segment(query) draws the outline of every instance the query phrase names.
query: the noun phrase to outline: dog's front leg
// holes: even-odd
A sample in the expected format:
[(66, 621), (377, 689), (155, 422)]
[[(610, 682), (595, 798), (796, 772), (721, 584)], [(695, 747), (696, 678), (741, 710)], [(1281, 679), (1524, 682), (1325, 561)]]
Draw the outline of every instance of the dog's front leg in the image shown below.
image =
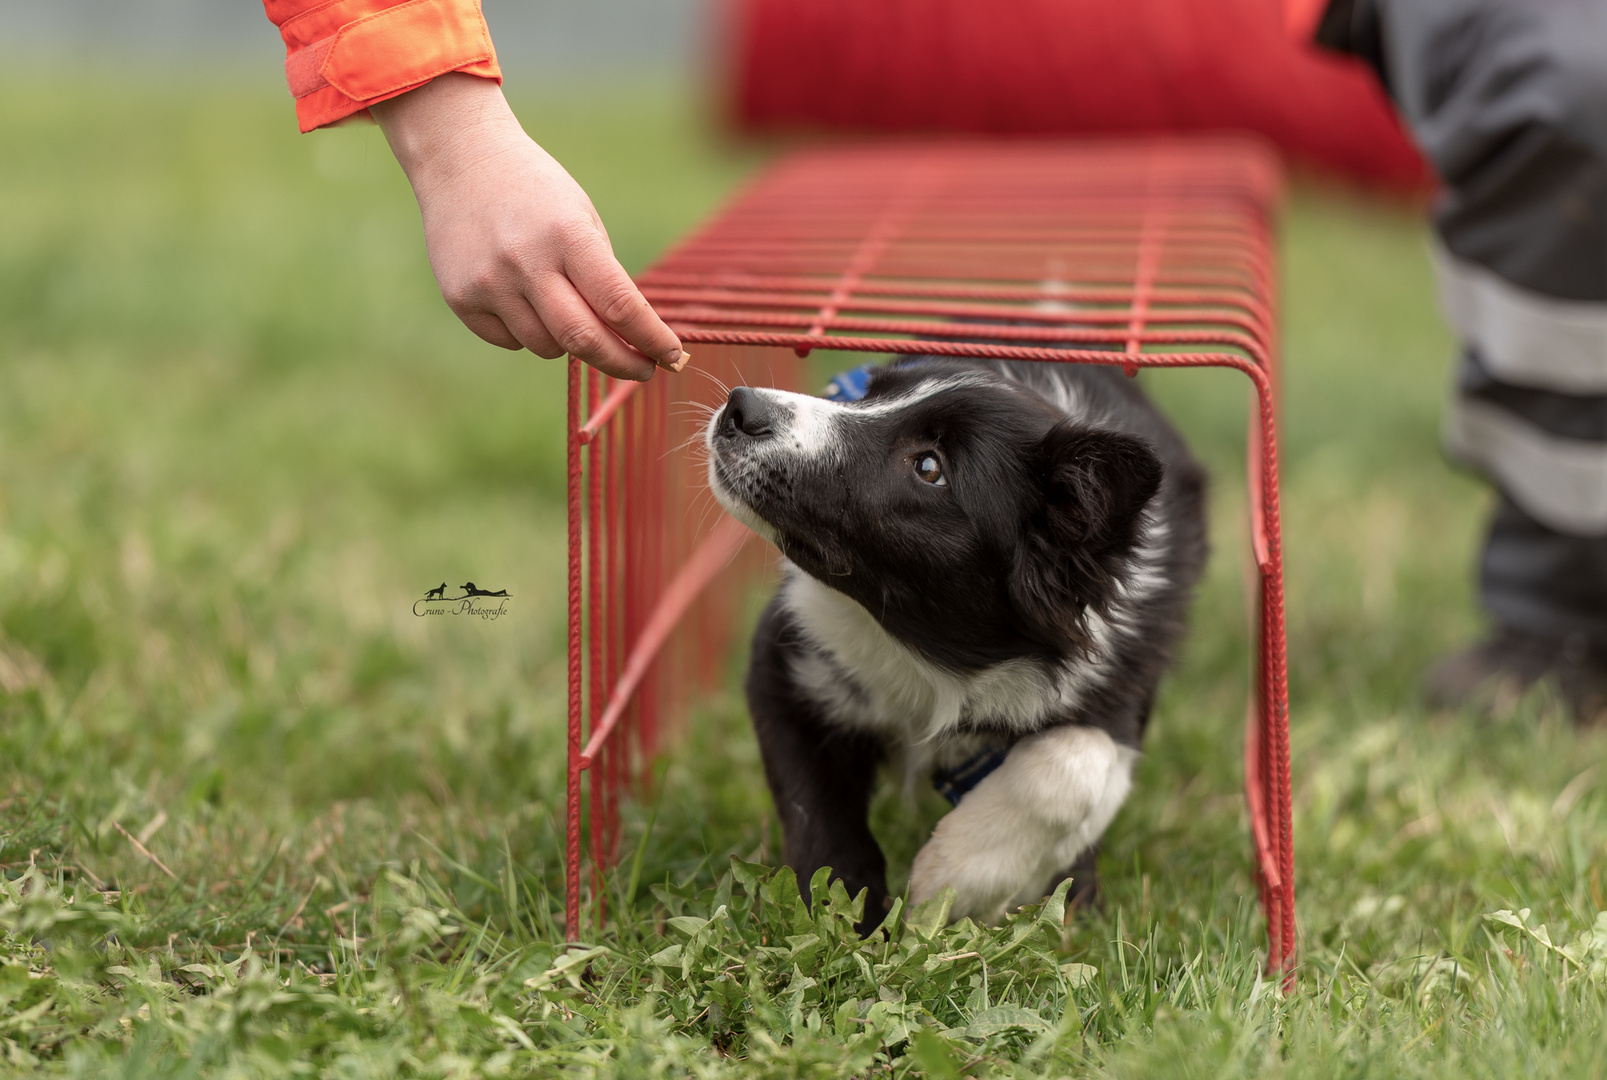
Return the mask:
[(969, 917), (997, 923), (1007, 909), (1041, 898), (1050, 880), (1099, 839), (1127, 796), (1138, 751), (1116, 744), (1104, 730), (1062, 725), (1018, 741), (999, 768), (982, 780), (938, 825), (915, 859), (910, 882), (910, 903), (919, 904), (947, 885), (956, 889), (952, 918)]
[(800, 693), (789, 670), (788, 623), (774, 605), (759, 622), (747, 684), (747, 696), (767, 779), (783, 829), (785, 863), (795, 871), (806, 902), (812, 875), (822, 866), (830, 866), (852, 896), (868, 888), (861, 933), (880, 924), (888, 903), (884, 856), (867, 823), (869, 803), (883, 749), (878, 738), (829, 723), (819, 707)]

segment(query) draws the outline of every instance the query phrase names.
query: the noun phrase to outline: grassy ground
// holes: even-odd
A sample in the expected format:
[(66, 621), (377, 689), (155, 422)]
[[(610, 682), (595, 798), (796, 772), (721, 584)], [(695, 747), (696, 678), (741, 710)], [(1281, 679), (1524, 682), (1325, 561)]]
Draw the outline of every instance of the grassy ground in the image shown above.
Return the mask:
[[(1237, 763), (1246, 681), (1241, 470), (1244, 389), (1231, 374), (1145, 376), (1215, 469), (1215, 556), (1180, 669), (1167, 685), (1135, 792), (1105, 847), (1106, 909), (1063, 927), (1053, 903), (994, 931), (914, 917), (861, 944), (847, 932), (848, 898), (805, 912), (789, 880), (756, 866), (777, 849), (751, 736), (730, 693), (699, 708), (687, 743), (669, 758), (649, 838), (646, 809), (631, 810), (625, 844), (642, 868), (613, 881), (615, 920), (566, 951), (559, 928), (561, 367), (478, 344), (440, 305), (422, 255), (410, 196), (372, 128), (296, 137), (279, 94), (38, 78), (0, 86), (0, 848), (0, 1062), (16, 1072), (236, 1075), (624, 1075), (1600, 1076), (1607, 1062), (1606, 735), (1573, 730), (1541, 694), (1498, 722), (1426, 714), (1413, 693), (1423, 663), (1477, 629), (1467, 570), (1487, 497), (1440, 462), (1434, 432), (1449, 343), (1434, 317), (1420, 226), (1411, 215), (1303, 188), (1286, 217), (1286, 517), (1302, 959), (1296, 996), (1263, 983)], [(526, 123), (592, 190), (626, 262), (638, 267), (711, 207), (754, 162), (701, 133), (687, 96), (646, 89), (525, 101)], [(444, 578), (508, 587), (517, 606), (497, 623), (413, 619), (410, 600)], [(894, 864), (906, 864), (933, 809), (886, 796), (877, 817)]]

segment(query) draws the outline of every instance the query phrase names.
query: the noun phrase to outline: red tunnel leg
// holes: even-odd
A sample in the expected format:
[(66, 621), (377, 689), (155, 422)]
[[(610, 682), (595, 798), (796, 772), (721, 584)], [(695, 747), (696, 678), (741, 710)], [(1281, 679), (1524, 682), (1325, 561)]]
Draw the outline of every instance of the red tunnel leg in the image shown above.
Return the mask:
[(1266, 559), (1262, 574), (1260, 663), (1262, 683), (1261, 755), (1271, 847), (1276, 873), (1270, 892), (1268, 911), (1269, 968), (1284, 973), (1286, 988), (1293, 989), (1296, 941), (1287, 665), (1275, 425), (1276, 410), (1271, 372), (1260, 390), (1262, 439), (1261, 522)]
[(579, 914), (581, 826), (581, 793), (580, 759), (582, 731), (582, 633), (581, 512), (580, 393), (581, 369), (579, 361), (571, 357), (568, 362), (567, 483), (568, 541), (568, 691), (565, 892), (565, 939), (573, 941), (579, 936)]

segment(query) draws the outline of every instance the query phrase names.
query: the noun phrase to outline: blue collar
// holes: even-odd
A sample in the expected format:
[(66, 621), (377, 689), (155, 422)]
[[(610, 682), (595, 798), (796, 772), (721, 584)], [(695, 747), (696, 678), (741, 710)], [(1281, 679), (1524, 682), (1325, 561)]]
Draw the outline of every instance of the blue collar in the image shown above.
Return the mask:
[(953, 768), (935, 770), (931, 778), (934, 788), (953, 805), (958, 806), (961, 799), (1001, 765), (1008, 755), (1008, 749), (983, 749)]

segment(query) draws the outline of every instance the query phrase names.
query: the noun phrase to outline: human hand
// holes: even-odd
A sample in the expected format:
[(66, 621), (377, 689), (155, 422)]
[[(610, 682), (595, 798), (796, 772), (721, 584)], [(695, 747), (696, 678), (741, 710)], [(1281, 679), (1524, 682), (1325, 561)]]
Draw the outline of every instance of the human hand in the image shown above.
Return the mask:
[(678, 372), (687, 361), (678, 338), (658, 317), (614, 257), (607, 233), (589, 198), (561, 165), (525, 134), (494, 81), (452, 72), (408, 93), (370, 107), (418, 198), (429, 260), (447, 304), (469, 329), (491, 344), (554, 358), (567, 352), (611, 376), (641, 381), (650, 379), (655, 364)]

